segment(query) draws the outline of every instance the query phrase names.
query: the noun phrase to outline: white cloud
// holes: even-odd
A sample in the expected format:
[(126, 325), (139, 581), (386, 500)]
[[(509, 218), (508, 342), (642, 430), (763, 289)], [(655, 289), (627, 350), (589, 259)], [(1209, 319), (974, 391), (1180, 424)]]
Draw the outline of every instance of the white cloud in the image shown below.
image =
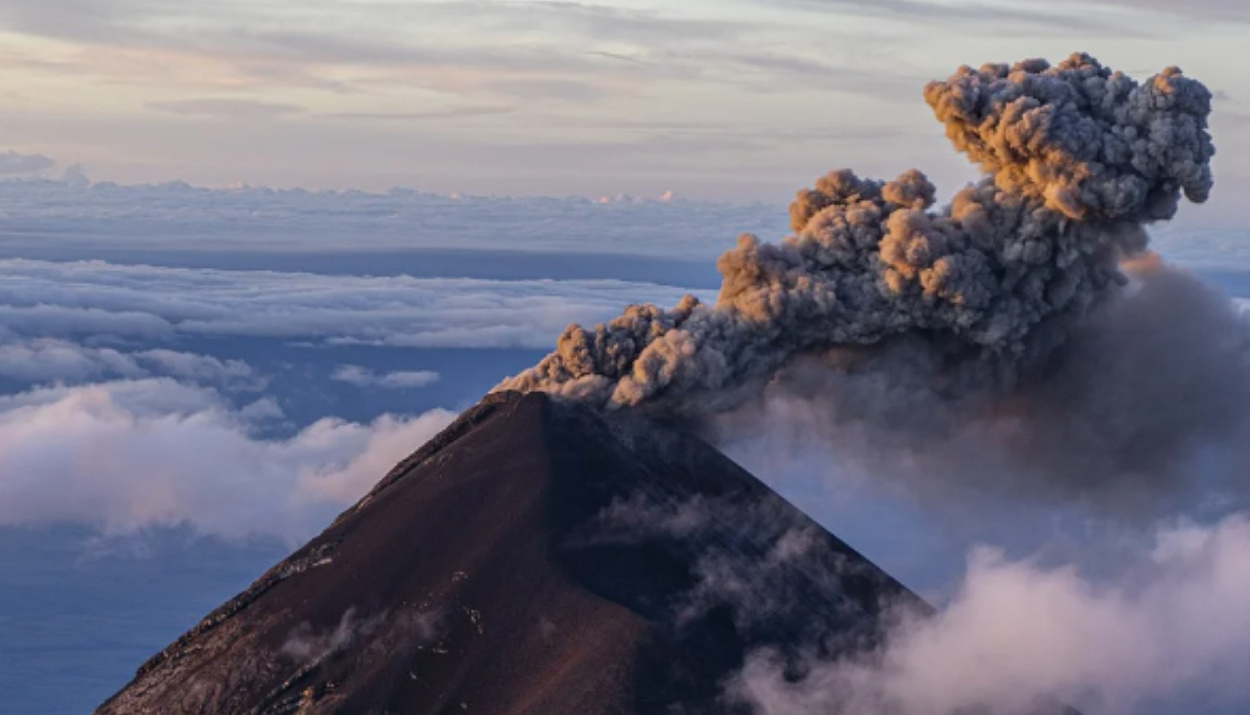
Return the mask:
[(46, 338), (36, 338), (31, 340), (0, 343), (0, 377), (34, 383), (57, 381), (83, 381), (104, 376), (138, 377), (146, 374), (133, 357), (110, 348), (92, 348), (61, 340)]
[[(611, 280), (536, 280), (508, 281), (438, 278), (331, 276), (297, 273), (168, 268), (89, 262), (62, 263), (22, 260), (0, 260), (0, 322), (16, 335), (68, 337), (85, 335), (167, 339), (179, 335), (261, 336), (304, 341), (426, 347), (551, 347), (559, 333), (571, 322), (594, 322), (615, 316), (625, 304), (644, 301), (674, 305), (685, 291), (667, 286)], [(147, 359), (174, 365), (171, 355), (156, 358), (149, 354)]]
[(23, 339), (0, 335), (0, 377), (33, 384), (55, 383), (81, 383), (102, 378), (137, 378), (152, 375), (164, 375), (203, 384), (216, 384), (236, 389), (260, 390), (265, 386), (266, 380), (254, 372), (250, 365), (240, 360), (220, 360), (214, 357), (165, 349), (152, 349), (135, 352), (124, 352), (115, 348), (85, 345), (57, 338), (41, 337)]
[(342, 365), (332, 373), (331, 379), (351, 384), (362, 388), (409, 389), (424, 387), (441, 380), (439, 373), (430, 371), (400, 371), (380, 374), (363, 367), (352, 365)]
[(267, 422), (285, 419), (286, 414), (274, 397), (270, 396), (261, 398), (244, 406), (239, 412), (239, 416), (246, 424), (263, 424)]
[(174, 377), (202, 383), (215, 383), (245, 386), (251, 389), (263, 389), (265, 381), (257, 376), (249, 364), (243, 361), (230, 359), (222, 360), (211, 356), (175, 351), (167, 349), (151, 349), (133, 354), (135, 358), (152, 365), (160, 373)]
[(1045, 567), (1034, 561), (1011, 561), (994, 549), (974, 550), (967, 577), (959, 593), (939, 615), (930, 619), (907, 619), (893, 631), (891, 645), (872, 659), (818, 665), (801, 683), (786, 682), (774, 659), (762, 652), (752, 659), (734, 687), (764, 715), (812, 715), (834, 711), (854, 715), (888, 712), (904, 715), (946, 715), (952, 712), (1023, 712), (1048, 697), (1071, 703), (1090, 715), (1125, 715), (1144, 712), (1204, 712), (1248, 701), (1250, 688), (1244, 677), (1244, 664), (1250, 661), (1250, 601), (1244, 596), (1250, 584), (1250, 519), (1239, 513), (1211, 526), (1186, 525), (1162, 529), (1143, 558), (1115, 578), (1093, 578), (1072, 567)]
[(0, 399), (0, 525), (26, 525), (65, 521), (93, 524), (115, 534), (157, 525), (188, 524), (200, 532), (231, 537), (273, 535), (294, 542), (311, 536), (340, 510), (361, 496), (398, 461), (420, 446), (452, 419), (454, 414), (437, 409), (416, 417), (381, 416), (368, 425), (323, 418), (287, 440), (267, 441), (253, 438), (249, 421), (274, 417), (275, 403), (263, 401), (241, 413), (232, 411), (214, 390), (190, 387), (169, 379), (147, 379), (38, 390)]

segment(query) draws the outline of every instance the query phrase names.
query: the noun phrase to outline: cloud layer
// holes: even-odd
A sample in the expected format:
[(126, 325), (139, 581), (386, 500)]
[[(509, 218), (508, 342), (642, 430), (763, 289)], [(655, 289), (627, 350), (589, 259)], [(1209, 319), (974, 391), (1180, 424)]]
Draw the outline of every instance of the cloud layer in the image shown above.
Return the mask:
[(273, 417), (276, 404), (263, 400), (242, 411), (233, 411), (216, 392), (163, 378), (109, 382), (77, 387), (44, 388), (0, 399), (0, 525), (31, 525), (64, 522), (94, 524), (109, 533), (129, 532), (153, 526), (188, 525), (198, 532), (232, 538), (271, 536), (295, 543), (314, 534), (340, 510), (358, 499), (388, 470), (450, 422), (454, 414), (437, 409), (415, 417), (381, 416), (369, 424), (349, 423), (329, 418), (321, 419), (287, 440), (267, 441), (252, 436), (257, 421)]
[(23, 383), (80, 383), (102, 378), (133, 378), (154, 375), (165, 375), (194, 383), (215, 384), (235, 389), (258, 390), (263, 388), (265, 382), (246, 362), (159, 348), (134, 351), (125, 351), (107, 347), (96, 347), (54, 338), (22, 338), (4, 334), (5, 328), (0, 325), (0, 377)]
[(179, 182), (150, 185), (126, 185), (43, 180), (0, 181), (0, 202), (4, 207), (4, 233), (38, 247), (49, 232), (59, 235), (62, 244), (88, 250), (94, 246), (206, 251), (205, 237), (212, 236), (212, 246), (246, 253), (265, 249), (290, 251), (332, 248), (342, 252), (387, 248), (484, 248), (549, 252), (661, 254), (667, 256), (714, 256), (743, 229), (770, 234), (785, 229), (785, 220), (768, 207), (687, 201), (661, 201), (613, 194), (595, 199), (583, 197), (530, 199), (469, 195), (441, 195), (402, 189), (385, 192), (280, 190), (263, 187), (206, 188)]
[(144, 340), (169, 340), (181, 335), (258, 336), (296, 341), (424, 347), (539, 347), (571, 322), (607, 317), (621, 304), (644, 300), (676, 300), (683, 292), (669, 287), (618, 281), (499, 281), (460, 279), (418, 279), (406, 277), (351, 277), (257, 271), (196, 270), (108, 264), (99, 262), (58, 263), (0, 259), (0, 323), (11, 333), (23, 337), (111, 336)]
[(1235, 712), (1250, 694), (1241, 670), (1250, 657), (1250, 608), (1243, 594), (1250, 577), (1250, 519), (1239, 513), (1211, 525), (1175, 524), (1159, 529), (1147, 549), (1112, 577), (1091, 576), (1070, 566), (1053, 567), (1031, 560), (1010, 560), (994, 549), (980, 548), (971, 554), (968, 574), (956, 596), (937, 617), (920, 619), (904, 615), (887, 646), (866, 657), (832, 663), (810, 660), (808, 677), (798, 682), (787, 678), (775, 654), (756, 653), (732, 688), (734, 696), (753, 704), (760, 715), (813, 715), (835, 712), (845, 715), (947, 715), (954, 712), (1036, 713), (1038, 704), (1061, 700), (1101, 715), (1166, 712)]

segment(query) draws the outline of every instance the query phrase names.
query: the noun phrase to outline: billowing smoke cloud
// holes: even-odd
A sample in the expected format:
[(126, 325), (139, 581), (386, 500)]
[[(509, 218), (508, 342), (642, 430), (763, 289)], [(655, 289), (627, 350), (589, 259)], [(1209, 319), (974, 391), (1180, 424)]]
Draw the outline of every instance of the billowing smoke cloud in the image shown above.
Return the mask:
[[(990, 400), (963, 382), (978, 376), (942, 374), (941, 358), (923, 341), (907, 340), (871, 350), (839, 348), (787, 364), (760, 397), (711, 421), (714, 437), (755, 473), (772, 477), (787, 461), (798, 462), (808, 489), (817, 484), (826, 493), (860, 492), (842, 509), (868, 512), (861, 522), (880, 521), (895, 545), (931, 554), (929, 537), (951, 546), (983, 539), (1035, 558), (1007, 558), (1001, 550), (975, 547), (959, 591), (934, 619), (904, 620), (877, 651), (837, 662), (806, 659), (804, 677), (796, 681), (770, 653), (755, 653), (730, 691), (760, 715), (1001, 713), (1005, 715), (1072, 713), (1038, 705), (1060, 700), (1089, 715), (1161, 715), (1244, 712), (1250, 696), (1239, 667), (1250, 659), (1250, 605), (1239, 595), (1250, 581), (1246, 468), (1250, 455), (1250, 323), (1226, 298), (1194, 277), (1148, 258), (1126, 266), (1131, 282), (1092, 311), (1048, 364)], [(911, 565), (895, 574), (909, 581), (933, 567)], [(926, 524), (898, 523), (898, 511), (924, 514)]]
[[(981, 364), (950, 366), (928, 341), (902, 338), (874, 348), (835, 348), (789, 361), (753, 399), (704, 423), (705, 433), (748, 467), (767, 477), (788, 459), (822, 453), (826, 463), (905, 490), (922, 499), (931, 513), (949, 506), (961, 509), (1006, 508), (1001, 496), (1039, 506), (1073, 501), (1098, 507), (1099, 512), (1144, 522), (1203, 507), (1204, 502), (1224, 500), (1227, 508), (1246, 505), (1245, 468), (1250, 452), (1250, 323), (1225, 296), (1191, 275), (1150, 260), (1127, 266), (1130, 284), (1092, 311), (1048, 362), (1006, 390), (983, 390)], [(822, 476), (819, 469), (807, 468), (810, 477)]]
[(933, 209), (937, 189), (915, 169), (890, 182), (863, 179), (848, 171), (833, 172), (799, 195), (791, 210), (795, 235), (774, 246), (747, 234), (718, 263), (724, 280), (716, 305), (705, 305), (689, 295), (670, 311), (651, 305), (631, 306), (622, 316), (593, 329), (571, 325), (560, 338), (557, 351), (530, 370), (501, 384), (500, 389), (540, 390), (609, 407), (639, 405), (684, 412), (696, 398), (700, 408), (729, 399), (733, 388), (767, 379), (794, 357), (832, 346), (869, 346), (903, 335), (926, 342), (935, 355), (957, 352), (1010, 379), (1045, 355), (1124, 281), (1117, 263), (1146, 249), (1144, 224), (1173, 217), (1182, 195), (1194, 202), (1205, 201), (1213, 183), (1208, 163), (1215, 151), (1206, 127), (1212, 94), (1173, 67), (1140, 84), (1080, 53), (1053, 67), (1041, 60), (958, 70), (948, 81), (929, 84), (924, 96), (957, 148), (988, 172), (984, 180), (959, 192), (948, 207)]

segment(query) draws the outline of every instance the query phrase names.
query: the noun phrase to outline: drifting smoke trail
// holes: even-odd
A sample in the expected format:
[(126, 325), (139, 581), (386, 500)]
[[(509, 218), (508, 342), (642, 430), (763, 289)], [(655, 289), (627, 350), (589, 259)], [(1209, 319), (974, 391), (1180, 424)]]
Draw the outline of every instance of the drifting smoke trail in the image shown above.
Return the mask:
[(1146, 249), (1145, 224), (1173, 217), (1182, 194), (1193, 203), (1205, 201), (1213, 184), (1209, 165), (1214, 149), (1206, 127), (1212, 96), (1204, 86), (1171, 67), (1142, 84), (1079, 53), (1053, 68), (1042, 60), (960, 69), (948, 81), (929, 83), (924, 95), (956, 147), (989, 173), (980, 183), (964, 188), (947, 208), (932, 210), (936, 189), (921, 172), (912, 169), (890, 183), (864, 179), (847, 170), (831, 173), (800, 194), (790, 210), (795, 235), (774, 246), (747, 234), (717, 264), (724, 280), (716, 305), (704, 305), (689, 295), (670, 311), (651, 305), (631, 306), (622, 316), (592, 329), (571, 325), (560, 338), (557, 351), (496, 389), (540, 391), (608, 407), (646, 405), (654, 409), (684, 411), (694, 397), (702, 404), (732, 400), (733, 389), (767, 379), (794, 357), (832, 346), (874, 345), (897, 335), (922, 339), (941, 352), (973, 353), (996, 374), (1009, 376), (1046, 353), (1124, 281), (1117, 264)]

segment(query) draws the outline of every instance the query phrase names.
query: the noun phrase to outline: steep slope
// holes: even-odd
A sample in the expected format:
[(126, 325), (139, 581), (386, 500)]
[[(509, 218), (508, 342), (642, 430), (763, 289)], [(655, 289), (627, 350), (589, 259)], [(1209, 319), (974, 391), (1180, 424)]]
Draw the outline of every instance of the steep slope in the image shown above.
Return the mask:
[(491, 395), (389, 474), (373, 491), (321, 534), (142, 667), (131, 684), (98, 709), (102, 715), (213, 713), (486, 713), (490, 715), (586, 715), (600, 713), (720, 713), (737, 711), (720, 697), (723, 679), (739, 669), (745, 652), (764, 645), (786, 653), (837, 653), (873, 642), (884, 603), (927, 608), (904, 588), (712, 448), (695, 438), (625, 415), (608, 416), (535, 393)]

